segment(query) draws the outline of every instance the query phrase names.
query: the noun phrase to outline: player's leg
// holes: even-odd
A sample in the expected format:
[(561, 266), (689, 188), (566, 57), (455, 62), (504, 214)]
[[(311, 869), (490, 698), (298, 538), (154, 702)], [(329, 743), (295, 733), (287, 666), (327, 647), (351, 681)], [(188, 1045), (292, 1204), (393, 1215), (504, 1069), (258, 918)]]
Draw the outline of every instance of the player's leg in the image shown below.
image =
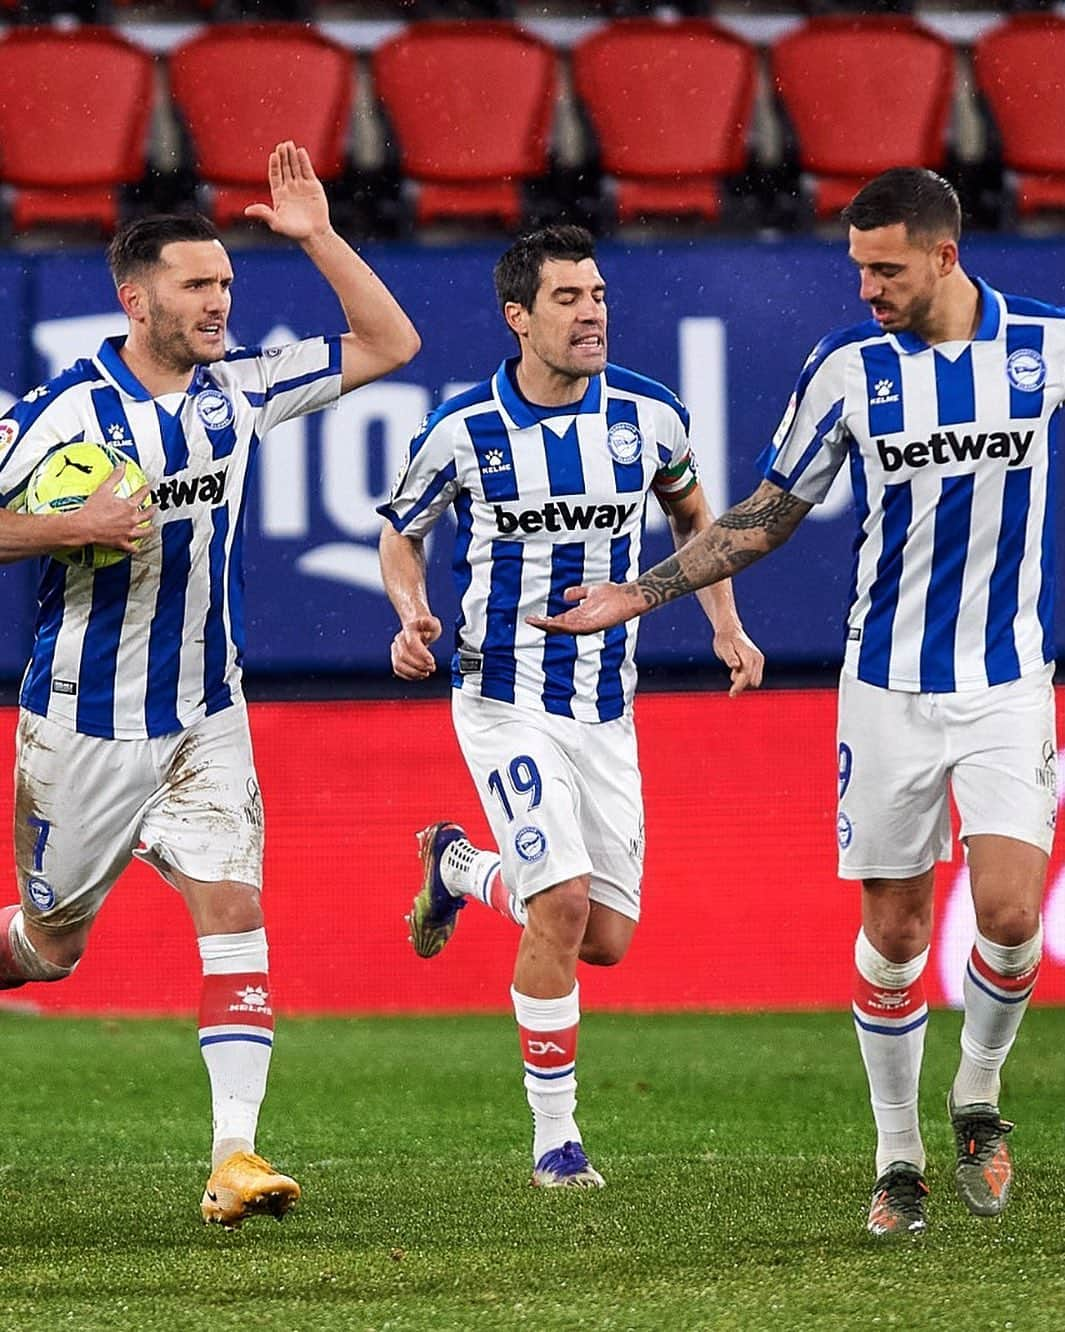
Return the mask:
[(478, 849), (470, 842), (460, 825), (444, 820), (430, 825), (417, 834), (422, 873), (421, 884), (407, 917), (410, 942), (419, 956), (429, 958), (442, 951), (455, 929), (459, 912), (469, 900), (480, 902), (519, 926), (524, 926), (527, 916), (524, 902), (504, 881), (498, 852)]
[(577, 722), (482, 699), (466, 699), (458, 692), (452, 701), (456, 734), (500, 852), (502, 880), (524, 905), (528, 917), (519, 944), (512, 995), (520, 1036), (527, 1096), (533, 1118), (534, 1182), (546, 1187), (601, 1185), (601, 1178), (588, 1163), (574, 1116), (576, 1103), (576, 1052), (580, 1013), (576, 963), (588, 921), (590, 859), (582, 837), (580, 821), (581, 794), (571, 750), (579, 751), (583, 727)]
[(600, 1187), (604, 1180), (588, 1162), (575, 1116), (577, 1100), (576, 1062), (580, 1013), (576, 966), (589, 918), (588, 876), (578, 876), (536, 893), (527, 900), (528, 920), (519, 943), (512, 993), (525, 1071), (524, 1084), (533, 1119), (533, 1184), (543, 1187)]
[(93, 920), (114, 881), (129, 862), (144, 797), (152, 782), (150, 757), (144, 742), (108, 740), (76, 734), (47, 719), (25, 711), (21, 712), (16, 738), (16, 779), (13, 839), (20, 902), (0, 909), (0, 989), (15, 988), (29, 981), (56, 981), (71, 974), (86, 947)]
[(631, 714), (607, 723), (583, 726), (580, 762), (573, 766), (579, 793), (580, 828), (593, 866), (589, 889), (591, 906), (579, 959), (589, 965), (614, 966), (624, 958), (633, 939), (640, 913), (644, 852), (644, 814), (635, 729)]
[(1000, 1071), (1015, 1039), (1036, 982), (1042, 950), (1041, 907), (1056, 815), (1056, 752), (1053, 696), (1048, 676), (1044, 673), (991, 689), (977, 699), (955, 699), (957, 744), (962, 748), (952, 778), (967, 848), (977, 932), (963, 982), (964, 1016), (959, 1067), (947, 1101), (957, 1146), (956, 1187), (965, 1205), (977, 1215), (998, 1215), (1007, 1204), (1012, 1182), (1012, 1165), (1005, 1137), (1012, 1127), (999, 1113)]
[(876, 1132), (876, 1178), (867, 1229), (878, 1237), (902, 1233), (916, 1234), (924, 1229), (925, 1153), (918, 1120), (918, 1093), (928, 1011), (923, 983), (932, 924), (933, 870), (911, 879), (867, 879), (862, 886), (862, 926), (855, 944), (854, 1024), (866, 1072)]
[(840, 796), (837, 823), (840, 877), (862, 880), (862, 927), (856, 940), (853, 1013), (860, 1052), (867, 1075), (877, 1136), (876, 1177), (868, 1224), (872, 1235), (916, 1234), (924, 1230), (924, 1149), (918, 1121), (918, 1095), (927, 1013), (922, 977), (931, 933), (933, 863), (950, 855), (950, 831), (944, 744), (940, 724), (926, 697), (882, 690), (844, 676), (839, 697)]
[(202, 971), (198, 1041), (210, 1083), (212, 1107), (212, 1171), (201, 1204), (203, 1218), (233, 1229), (248, 1215), (266, 1213), (280, 1218), (299, 1199), (299, 1185), (254, 1153), (258, 1119), (265, 1095), (273, 1042), (274, 1018), (271, 1006), (267, 942), (260, 902), (263, 840), (262, 804), (253, 763), (245, 708), (241, 705), (204, 720), (159, 749), (160, 786), (142, 825), (143, 850), (137, 853), (155, 866), (184, 897), (197, 935)]

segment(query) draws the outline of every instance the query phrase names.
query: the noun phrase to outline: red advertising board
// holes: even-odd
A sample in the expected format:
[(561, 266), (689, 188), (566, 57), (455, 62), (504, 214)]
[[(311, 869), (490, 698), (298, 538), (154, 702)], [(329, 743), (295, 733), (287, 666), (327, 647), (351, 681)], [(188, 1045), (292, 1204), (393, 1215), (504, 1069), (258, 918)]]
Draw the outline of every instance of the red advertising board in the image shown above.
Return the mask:
[[(603, 1010), (844, 1008), (850, 1001), (853, 941), (858, 919), (856, 886), (836, 879), (834, 691), (768, 691), (731, 700), (720, 693), (644, 694), (637, 707), (647, 820), (647, 859), (641, 924), (628, 957), (615, 969), (581, 969), (583, 1003)], [(300, 1013), (505, 1010), (516, 941), (514, 926), (472, 903), (445, 953), (427, 962), (413, 956), (402, 919), (420, 878), (414, 831), (444, 817), (465, 824), (474, 840), (487, 846), (487, 826), (454, 740), (446, 700), (259, 704), (252, 707), (252, 724), (267, 815), (266, 907), (275, 1001), (280, 1010)], [(122, 877), (101, 912), (89, 950), (74, 976), (59, 985), (29, 985), (10, 996), (56, 1012), (192, 1012), (199, 996), (199, 966), (192, 929), (179, 898), (154, 872), (137, 863)], [(961, 856), (940, 871), (936, 934), (927, 981), (932, 1002), (956, 1002), (973, 929)], [(1065, 873), (1060, 852), (1052, 866), (1046, 913), (1047, 954), (1036, 998), (1043, 1003), (1065, 1001)], [(14, 709), (0, 711), (0, 751), (13, 754)], [(0, 807), (11, 809), (10, 764), (5, 764)], [(0, 831), (0, 860), (11, 865), (7, 819)], [(11, 872), (1, 899), (14, 900)]]

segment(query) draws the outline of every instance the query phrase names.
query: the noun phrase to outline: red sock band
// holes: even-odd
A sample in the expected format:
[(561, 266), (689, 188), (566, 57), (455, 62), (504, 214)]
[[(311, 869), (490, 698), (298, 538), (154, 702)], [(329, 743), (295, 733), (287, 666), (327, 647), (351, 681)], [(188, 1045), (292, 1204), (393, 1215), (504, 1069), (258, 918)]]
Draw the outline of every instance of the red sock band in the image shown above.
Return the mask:
[(259, 1028), (273, 1032), (274, 1020), (270, 999), (268, 974), (262, 973), (214, 974), (203, 976), (199, 1017), (200, 1029), (231, 1026)]

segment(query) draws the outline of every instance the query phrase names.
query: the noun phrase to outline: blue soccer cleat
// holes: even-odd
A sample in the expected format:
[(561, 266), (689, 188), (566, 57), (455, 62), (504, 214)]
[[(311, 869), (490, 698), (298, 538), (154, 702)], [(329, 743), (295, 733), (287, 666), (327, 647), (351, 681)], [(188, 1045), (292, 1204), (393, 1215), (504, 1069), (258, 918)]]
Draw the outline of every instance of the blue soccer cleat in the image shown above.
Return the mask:
[(588, 1160), (581, 1143), (568, 1141), (560, 1147), (544, 1153), (536, 1164), (531, 1180), (532, 1186), (544, 1188), (601, 1188), (605, 1186), (605, 1180), (592, 1166)]
[(417, 834), (419, 849), (423, 870), (422, 886), (413, 901), (410, 913), (406, 918), (410, 931), (409, 940), (418, 956), (429, 959), (442, 951), (454, 931), (458, 913), (466, 904), (466, 898), (451, 895), (438, 872), (441, 857), (452, 842), (466, 836), (460, 825), (445, 821), (430, 825)]

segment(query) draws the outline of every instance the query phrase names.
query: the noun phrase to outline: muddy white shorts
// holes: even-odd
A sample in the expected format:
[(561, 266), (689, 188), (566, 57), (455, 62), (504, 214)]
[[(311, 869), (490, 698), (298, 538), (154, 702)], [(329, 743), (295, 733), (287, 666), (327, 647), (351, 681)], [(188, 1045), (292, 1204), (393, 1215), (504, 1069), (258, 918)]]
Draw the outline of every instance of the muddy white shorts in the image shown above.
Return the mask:
[(913, 693), (877, 688), (845, 674), (840, 681), (838, 726), (839, 794), (837, 825), (840, 876), (847, 879), (914, 877), (930, 869), (936, 860), (950, 860), (952, 849), (948, 791), (952, 791), (961, 818), (961, 838), (987, 833), (1011, 837), (1050, 851), (1054, 834), (1057, 804), (1055, 717), (1051, 665), (1020, 679), (981, 690), (950, 693)]
[(632, 715), (601, 723), (588, 723), (465, 694), (457, 689), (452, 696), (453, 720), (459, 744), (479, 794), (501, 856), (504, 881), (524, 900), (553, 885), (584, 874), (590, 876), (590, 899), (638, 921), (644, 847), (642, 792)]
[(20, 713), (16, 742), (15, 859), (23, 911), (42, 928), (63, 931), (92, 919), (120, 873), (137, 854), (169, 879), (171, 868), (205, 883), (230, 879), (260, 887), (262, 875), (263, 811), (252, 755), (246, 707), (242, 702), (173, 734), (153, 739), (105, 739), (77, 733), (25, 709)]

